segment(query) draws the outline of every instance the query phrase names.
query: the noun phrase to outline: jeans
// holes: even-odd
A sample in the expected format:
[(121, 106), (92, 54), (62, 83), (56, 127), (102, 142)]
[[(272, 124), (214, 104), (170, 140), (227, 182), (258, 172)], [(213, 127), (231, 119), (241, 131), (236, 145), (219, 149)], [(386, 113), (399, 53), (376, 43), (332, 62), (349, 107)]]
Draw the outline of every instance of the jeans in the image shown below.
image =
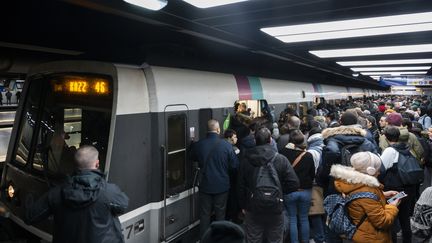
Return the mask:
[(264, 215), (266, 216), (260, 215), (258, 216), (246, 211), (244, 223), (246, 236), (248, 243), (264, 243), (262, 242), (271, 243), (283, 243), (283, 227), (284, 225), (283, 214), (277, 215)]
[(316, 243), (321, 243), (325, 241), (324, 225), (323, 216), (324, 215), (313, 215), (309, 217), (311, 218), (310, 219), (313, 230), (313, 238)]
[(284, 196), (284, 203), (287, 210), (288, 211), (290, 228), (290, 235), (291, 243), (298, 243), (299, 241), (297, 222), (297, 216), (299, 217), (300, 223), (300, 234), (302, 242), (309, 242), (309, 236), (310, 232), (308, 216), (311, 203), (311, 189), (307, 189), (309, 190), (298, 191), (288, 194)]
[(215, 221), (225, 220), (226, 207), (228, 192), (221, 193), (217, 194), (210, 194), (199, 192), (200, 212), (200, 237), (202, 237), (210, 225), (210, 220), (213, 210), (215, 214)]

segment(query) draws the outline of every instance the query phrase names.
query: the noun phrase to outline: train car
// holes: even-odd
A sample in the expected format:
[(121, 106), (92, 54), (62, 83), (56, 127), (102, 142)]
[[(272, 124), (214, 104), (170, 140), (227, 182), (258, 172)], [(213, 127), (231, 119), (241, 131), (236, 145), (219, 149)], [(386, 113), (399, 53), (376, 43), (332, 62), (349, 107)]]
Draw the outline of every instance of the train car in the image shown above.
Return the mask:
[(359, 96), (362, 91), (342, 87), (301, 82), (172, 68), (151, 66), (140, 67), (83, 61), (64, 61), (44, 64), (32, 69), (24, 85), (22, 100), (17, 111), (1, 182), (1, 201), (9, 211), (12, 220), (34, 234), (48, 241), (52, 240), (51, 231), (51, 218), (34, 226), (28, 226), (23, 221), (26, 198), (31, 194), (35, 199), (53, 186), (58, 185), (73, 169), (73, 153), (81, 145), (92, 144), (100, 151), (100, 168), (106, 175), (107, 180), (118, 185), (130, 198), (129, 208), (125, 214), (120, 216), (125, 242), (193, 242), (199, 223), (196, 177), (192, 162), (188, 158), (190, 142), (205, 137), (207, 121), (212, 118), (222, 122), (229, 112), (233, 112), (233, 104), (237, 101), (247, 102), (258, 117), (269, 110), (276, 116), (290, 104), (298, 110), (309, 107), (318, 98), (333, 100)]

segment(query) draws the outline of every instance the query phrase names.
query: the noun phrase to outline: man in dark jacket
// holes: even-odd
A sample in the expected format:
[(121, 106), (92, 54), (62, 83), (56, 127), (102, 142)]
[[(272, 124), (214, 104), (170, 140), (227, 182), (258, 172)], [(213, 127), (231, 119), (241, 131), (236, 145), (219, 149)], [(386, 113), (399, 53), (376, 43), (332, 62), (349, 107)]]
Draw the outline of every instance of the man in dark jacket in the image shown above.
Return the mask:
[(247, 239), (249, 243), (263, 242), (264, 235), (269, 243), (278, 243), (283, 241), (283, 214), (261, 214), (251, 210), (250, 199), (255, 188), (257, 175), (260, 167), (272, 161), (274, 157), (273, 165), (277, 173), (282, 189), (283, 194), (287, 194), (291, 192), (296, 191), (299, 187), (299, 180), (287, 158), (275, 152), (271, 145), (271, 132), (266, 128), (260, 128), (255, 133), (256, 147), (247, 150), (245, 157), (241, 162), (241, 168), (239, 174), (239, 203), (245, 214), (245, 226)]
[(124, 213), (128, 205), (128, 197), (115, 185), (106, 182), (103, 175), (98, 169), (99, 165), (98, 152), (93, 146), (82, 146), (75, 154), (78, 169), (77, 173), (67, 180), (65, 184), (51, 189), (44, 195), (34, 203), (31, 196), (26, 199), (26, 224), (34, 224), (47, 218), (51, 215), (54, 215), (54, 220), (53, 243), (74, 243), (78, 242), (95, 243), (122, 243), (124, 241), (118, 215)]
[(206, 138), (201, 140), (192, 146), (191, 157), (193, 161), (197, 161), (201, 170), (201, 177), (199, 187), (200, 213), (200, 235), (202, 237), (209, 226), (212, 213), (214, 210), (215, 216), (215, 220), (225, 220), (226, 207), (230, 183), (229, 170), (234, 170), (238, 168), (239, 164), (238, 159), (230, 143), (219, 137), (220, 131), (219, 122), (215, 120), (208, 120), (208, 133)]

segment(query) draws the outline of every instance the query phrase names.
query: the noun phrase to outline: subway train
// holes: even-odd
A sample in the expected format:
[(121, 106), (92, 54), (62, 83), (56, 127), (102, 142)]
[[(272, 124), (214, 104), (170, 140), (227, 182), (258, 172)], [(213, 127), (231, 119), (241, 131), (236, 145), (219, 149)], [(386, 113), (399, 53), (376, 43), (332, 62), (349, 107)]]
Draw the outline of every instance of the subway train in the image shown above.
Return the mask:
[(207, 120), (212, 118), (223, 122), (228, 113), (233, 112), (233, 105), (236, 101), (245, 102), (258, 117), (267, 109), (277, 115), (289, 105), (302, 113), (316, 101), (324, 98), (329, 102), (344, 99), (375, 95), (381, 95), (379, 91), (247, 76), (154, 66), (133, 66), (84, 61), (63, 61), (43, 64), (33, 68), (27, 76), (9, 144), (1, 182), (1, 202), (8, 210), (10, 218), (20, 226), (41, 238), (50, 241), (52, 218), (33, 226), (26, 225), (23, 220), (26, 198), (31, 195), (36, 198), (60, 182), (73, 171), (73, 153), (82, 144), (93, 144), (100, 152), (100, 168), (106, 175), (107, 180), (118, 185), (130, 198), (129, 209), (120, 218), (125, 242), (193, 242), (199, 223), (196, 177), (192, 162), (188, 158), (190, 143), (206, 136)]

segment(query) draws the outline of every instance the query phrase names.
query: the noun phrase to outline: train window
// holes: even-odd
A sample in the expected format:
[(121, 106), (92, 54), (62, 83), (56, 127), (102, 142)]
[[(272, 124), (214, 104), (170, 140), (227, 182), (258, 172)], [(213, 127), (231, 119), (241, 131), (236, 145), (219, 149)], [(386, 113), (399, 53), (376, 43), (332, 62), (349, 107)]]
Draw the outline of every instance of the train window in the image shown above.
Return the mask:
[(16, 162), (23, 165), (26, 164), (29, 158), (29, 154), (34, 130), (35, 128), (37, 116), (39, 110), (39, 106), (43, 83), (39, 80), (35, 80), (29, 84), (29, 89), (28, 96), (26, 100), (25, 107), (22, 114), (24, 116), (21, 120), (20, 129), (20, 133), (16, 150), (15, 161)]
[[(36, 121), (39, 126), (37, 133), (37, 137), (34, 157), (32, 167), (37, 171), (43, 171), (45, 168), (49, 175), (58, 176), (72, 173), (74, 169), (74, 152), (82, 145), (94, 145), (99, 151), (100, 168), (103, 172), (105, 163), (111, 118), (112, 94), (107, 94), (102, 97), (97, 94), (91, 94), (84, 98), (82, 93), (75, 94), (62, 92), (58, 92), (56, 89), (59, 79), (63, 79), (64, 75), (60, 78), (52, 77), (43, 80), (43, 98), (41, 101), (40, 118)], [(86, 80), (86, 76), (78, 78), (82, 80)], [(88, 85), (93, 85), (88, 80)], [(29, 93), (33, 92), (32, 88)]]
[(186, 177), (186, 114), (176, 114), (168, 117), (168, 131), (167, 167), (167, 180), (169, 192), (171, 193), (180, 187), (184, 185)]
[(276, 118), (274, 118), (266, 100), (238, 100), (236, 103), (237, 108), (236, 113), (241, 115), (243, 122), (247, 124), (247, 123), (251, 122), (252, 119), (257, 118), (264, 117), (268, 119), (272, 122)]

